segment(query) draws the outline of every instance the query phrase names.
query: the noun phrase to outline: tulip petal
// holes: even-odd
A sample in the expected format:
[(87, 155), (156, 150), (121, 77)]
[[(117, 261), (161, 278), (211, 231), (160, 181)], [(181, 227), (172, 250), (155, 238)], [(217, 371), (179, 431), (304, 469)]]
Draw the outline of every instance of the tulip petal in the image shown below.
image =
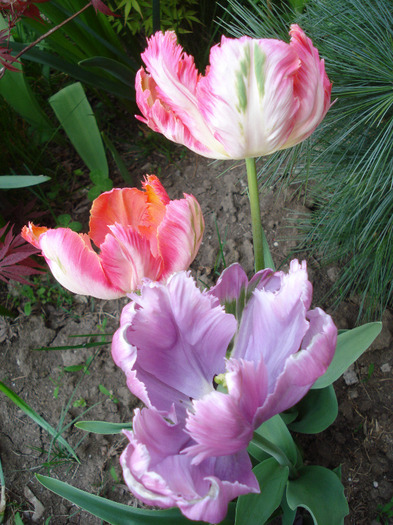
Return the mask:
[(193, 520), (202, 520), (212, 523), (218, 523), (225, 517), (229, 501), (239, 495), (251, 492), (259, 492), (259, 485), (251, 470), (252, 466), (246, 451), (232, 457), (212, 458), (199, 465), (192, 465), (190, 458), (180, 452), (190, 439), (184, 431), (183, 427), (175, 422), (169, 422), (158, 412), (153, 409), (144, 409), (141, 411), (137, 410), (134, 419), (134, 432), (123, 431), (131, 442), (121, 456), (124, 478), (129, 488), (136, 496), (149, 505), (158, 505), (163, 508), (177, 505), (186, 517)]
[(184, 199), (171, 201), (166, 208), (166, 213), (164, 218), (158, 229), (158, 250), (162, 257), (164, 262), (164, 269), (163, 271), (166, 276), (189, 267), (189, 266), (196, 256), (202, 240), (204, 229), (204, 221), (201, 209), (199, 204), (193, 196), (184, 194)]
[(292, 261), (289, 273), (277, 272), (272, 282), (277, 284), (277, 277), (281, 281), (279, 289), (271, 291), (271, 281), (267, 282), (266, 288), (255, 290), (251, 299), (244, 310), (232, 357), (243, 360), (257, 362), (262, 358), (265, 363), (269, 373), (269, 393), (273, 389), (278, 377), (281, 373), (288, 357), (298, 351), (309, 326), (306, 316), (311, 300), (312, 292), (311, 284), (308, 280), (306, 267), (305, 263), (301, 265), (296, 261)]
[(147, 209), (147, 195), (143, 192), (135, 188), (116, 188), (108, 192), (103, 193), (96, 199), (93, 202), (90, 213), (90, 228), (89, 235), (96, 246), (100, 247), (105, 240), (106, 235), (110, 232), (110, 226), (117, 223), (125, 227), (128, 226), (136, 230), (145, 217)]
[(293, 119), (300, 103), (294, 96), (293, 89), (294, 77), (299, 67), (299, 59), (295, 51), (282, 41), (271, 39), (254, 40), (248, 37), (237, 39), (228, 39), (222, 36), (221, 45), (212, 47), (210, 54), (210, 67), (206, 76), (200, 80), (198, 87), (198, 100), (200, 111), (210, 127), (215, 130), (215, 137), (221, 142), (231, 158), (243, 158), (269, 154), (279, 149), (287, 139), (293, 128)]
[(160, 280), (162, 273), (162, 260), (153, 256), (151, 252), (149, 240), (137, 232), (120, 224), (116, 224), (108, 226), (110, 233), (106, 236), (105, 240), (101, 245), (101, 254), (102, 266), (107, 275), (110, 275), (111, 281), (115, 286), (129, 293), (137, 289), (141, 284), (143, 278), (148, 278), (154, 280)]
[[(131, 328), (127, 331), (127, 340), (130, 345), (137, 348), (137, 355), (134, 366), (137, 378), (146, 385), (152, 405), (161, 410), (167, 410), (172, 403), (183, 412), (190, 402), (190, 398), (198, 398), (213, 390), (213, 379), (216, 374), (225, 371), (224, 357), (229, 343), (236, 329), (236, 322), (233, 316), (225, 313), (220, 306), (212, 306), (214, 299), (203, 293), (197, 288), (192, 278), (182, 271), (172, 276), (166, 286), (155, 283), (147, 283), (143, 285), (140, 296), (134, 294), (133, 298), (137, 305)], [(172, 397), (168, 397), (170, 387)], [(179, 393), (174, 397), (173, 390)]]
[[(158, 32), (148, 40), (148, 47), (141, 56), (147, 67), (151, 79), (142, 71), (138, 72), (136, 80), (137, 103), (146, 118), (146, 123), (155, 130), (161, 132), (171, 140), (178, 142), (203, 155), (218, 158), (227, 158), (228, 156), (221, 144), (217, 141), (201, 115), (197, 105), (196, 91), (200, 76), (195, 66), (193, 57), (186, 54), (181, 46), (177, 44), (175, 32), (168, 30), (165, 34)], [(216, 157), (217, 152), (222, 157)]]
[(290, 147), (306, 139), (315, 130), (326, 114), (330, 106), (330, 101), (332, 85), (327, 76), (324, 65), (324, 61), (319, 58), (318, 50), (313, 46), (312, 42), (304, 33), (298, 25), (293, 24), (290, 31), (291, 39), (290, 46), (295, 50), (301, 61), (301, 65), (298, 71), (294, 87), (294, 95), (301, 102), (295, 120), (295, 125), (286, 143), (285, 147)]
[(31, 244), (36, 248), (40, 249), (40, 244), (39, 240), (40, 236), (48, 230), (48, 228), (44, 227), (35, 226), (31, 221), (27, 224), (29, 225), (22, 228), (21, 235), (25, 240)]
[(310, 327), (303, 341), (301, 350), (293, 354), (286, 360), (284, 369), (276, 381), (273, 392), (267, 397), (265, 405), (258, 410), (255, 417), (255, 427), (257, 427), (264, 421), (276, 414), (288, 409), (297, 403), (306, 394), (317, 379), (324, 374), (333, 358), (336, 346), (337, 336), (337, 330), (330, 316), (317, 307), (316, 309), (308, 312), (307, 316), (310, 322)]
[(39, 238), (39, 245), (52, 273), (62, 286), (74, 293), (85, 295), (90, 295), (97, 298), (106, 299), (113, 299), (123, 296), (124, 292), (109, 280), (98, 256), (91, 247), (90, 241), (87, 235), (79, 235), (71, 230), (63, 228), (51, 229), (46, 232), (41, 234)]
[(253, 432), (252, 424), (246, 419), (235, 399), (229, 395), (218, 391), (214, 391), (200, 399), (193, 401), (192, 412), (190, 409), (186, 422), (186, 428), (195, 443), (186, 448), (184, 452), (193, 457), (192, 463), (197, 464), (209, 457), (226, 456), (245, 449), (252, 438)]

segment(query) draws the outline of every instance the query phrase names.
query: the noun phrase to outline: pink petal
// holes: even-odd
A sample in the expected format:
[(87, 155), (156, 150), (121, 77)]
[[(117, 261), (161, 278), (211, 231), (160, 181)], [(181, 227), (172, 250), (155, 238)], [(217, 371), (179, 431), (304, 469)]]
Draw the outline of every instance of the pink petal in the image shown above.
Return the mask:
[(189, 440), (182, 426), (175, 421), (168, 421), (168, 417), (152, 409), (145, 409), (140, 412), (137, 408), (133, 423), (134, 432), (123, 431), (131, 442), (121, 456), (124, 478), (129, 488), (136, 496), (147, 504), (163, 507), (178, 506), (185, 516), (192, 520), (202, 520), (211, 523), (219, 523), (226, 515), (229, 501), (237, 496), (251, 492), (259, 492), (258, 483), (251, 470), (252, 466), (246, 451), (230, 457), (212, 458), (198, 465), (192, 465), (190, 458), (180, 453)]
[(313, 45), (311, 41), (304, 33), (298, 25), (293, 24), (290, 31), (291, 39), (290, 46), (295, 50), (301, 61), (301, 65), (297, 73), (297, 77), (295, 83), (295, 95), (301, 103), (295, 121), (295, 125), (289, 137), (286, 142), (285, 147), (290, 147), (306, 139), (311, 134), (324, 118), (330, 106), (330, 101), (332, 85), (325, 72), (324, 61), (320, 59), (318, 51)]
[(184, 199), (171, 201), (166, 208), (166, 213), (164, 218), (158, 229), (158, 250), (163, 259), (164, 265), (164, 274), (169, 275), (174, 272), (187, 269), (196, 256), (202, 240), (204, 229), (204, 221), (201, 209), (199, 204), (193, 196), (184, 194)]
[(126, 228), (122, 225), (116, 224), (108, 226), (110, 233), (106, 237), (104, 243), (101, 244), (101, 256), (102, 266), (104, 270), (109, 277), (114, 286), (124, 290), (124, 294), (134, 291), (141, 285), (143, 278), (148, 278), (154, 280), (159, 280), (162, 275), (162, 261), (160, 257), (156, 258), (151, 252), (149, 240), (130, 228)]
[[(232, 356), (235, 358), (255, 362), (263, 359), (268, 370), (269, 384), (269, 393), (274, 388), (277, 378), (281, 373), (287, 358), (292, 354), (297, 352), (309, 327), (306, 315), (312, 296), (312, 288), (307, 276), (307, 272), (305, 262), (301, 266), (296, 260), (291, 262), (290, 273), (276, 272), (273, 279), (267, 282), (266, 288), (255, 290), (252, 298), (245, 308)], [(277, 286), (277, 277), (280, 281), (280, 288), (270, 290), (271, 281)]]
[(129, 346), (137, 348), (137, 355), (134, 366), (136, 376), (146, 387), (151, 403), (161, 410), (166, 410), (173, 404), (183, 412), (190, 404), (190, 398), (198, 398), (213, 390), (213, 379), (216, 374), (226, 371), (224, 359), (227, 347), (236, 329), (236, 322), (233, 316), (227, 314), (218, 306), (212, 307), (213, 299), (199, 290), (190, 276), (184, 272), (172, 275), (166, 286), (155, 283), (147, 283), (143, 285), (140, 296), (134, 294), (133, 298), (137, 306), (126, 335)]
[(201, 399), (194, 400), (192, 410), (189, 411), (185, 427), (196, 444), (192, 444), (183, 451), (193, 457), (192, 463), (197, 464), (209, 457), (229, 455), (246, 449), (253, 435), (253, 426), (246, 418), (235, 399), (229, 395), (215, 390)]
[(58, 228), (41, 234), (39, 238), (39, 245), (46, 260), (55, 278), (59, 281), (62, 286), (75, 293), (85, 295), (90, 295), (97, 298), (106, 299), (113, 299), (125, 295), (125, 292), (111, 282), (101, 264), (99, 257), (94, 251), (91, 246), (89, 238), (85, 235), (79, 235), (71, 230), (63, 228)]
[(135, 188), (116, 188), (108, 192), (101, 194), (98, 198), (93, 201), (92, 207), (90, 213), (90, 228), (89, 235), (96, 246), (100, 247), (104, 241), (106, 236), (110, 231), (110, 225), (117, 223), (125, 227), (130, 227), (136, 230), (143, 219), (147, 209), (147, 195), (143, 192)]
[(241, 360), (230, 359), (227, 363), (227, 369), (226, 380), (228, 387), (228, 393), (235, 401), (247, 421), (252, 425), (256, 410), (264, 404), (268, 393), (268, 371), (262, 359), (258, 364)]
[(255, 428), (274, 415), (288, 409), (297, 403), (306, 394), (317, 379), (324, 374), (333, 358), (336, 346), (337, 336), (337, 330), (330, 316), (317, 307), (316, 309), (308, 312), (307, 316), (310, 322), (310, 327), (303, 341), (300, 351), (293, 354), (286, 360), (284, 369), (277, 379), (274, 389), (267, 398), (265, 404), (257, 411), (255, 419)]
[(151, 79), (142, 71), (137, 74), (136, 83), (137, 102), (140, 109), (146, 118), (145, 122), (153, 129), (161, 132), (170, 139), (183, 144), (198, 153), (215, 158), (227, 158), (227, 155), (221, 144), (217, 141), (203, 119), (198, 108), (196, 96), (196, 91), (200, 76), (195, 66), (193, 57), (188, 56), (176, 42), (175, 32), (169, 31), (164, 34), (159, 31), (148, 40), (148, 47), (141, 56), (146, 65)]
[(228, 39), (222, 36), (221, 45), (212, 47), (210, 54), (210, 67), (206, 76), (200, 80), (198, 87), (198, 102), (200, 110), (209, 126), (214, 129), (216, 139), (222, 143), (231, 158), (243, 158), (270, 154), (279, 149), (286, 141), (293, 127), (293, 120), (300, 103), (294, 95), (293, 88), (294, 78), (299, 67), (299, 60), (295, 51), (282, 41), (271, 39), (256, 40), (246, 37), (238, 39)]

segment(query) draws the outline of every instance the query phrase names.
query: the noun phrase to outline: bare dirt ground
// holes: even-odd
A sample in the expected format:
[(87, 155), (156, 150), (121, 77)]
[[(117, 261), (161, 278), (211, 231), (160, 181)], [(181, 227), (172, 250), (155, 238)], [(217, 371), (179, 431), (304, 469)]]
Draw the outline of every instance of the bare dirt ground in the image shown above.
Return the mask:
[[(0, 318), (0, 379), (54, 427), (65, 429), (62, 434), (76, 450), (80, 464), (66, 457), (42, 430), (4, 395), (0, 393), (0, 456), (5, 474), (7, 503), (6, 524), (13, 525), (17, 511), (25, 524), (99, 524), (100, 521), (44, 489), (34, 477), (37, 472), (60, 479), (85, 490), (131, 505), (137, 504), (123, 483), (118, 458), (125, 445), (122, 435), (103, 436), (81, 432), (72, 423), (86, 410), (81, 419), (129, 422), (137, 401), (126, 388), (123, 375), (111, 361), (110, 344), (69, 350), (35, 351), (44, 346), (61, 346), (102, 340), (103, 336), (70, 338), (82, 334), (112, 334), (118, 326), (120, 313), (127, 300), (101, 301), (77, 296), (67, 309), (57, 309), (51, 304), (34, 304), (30, 316), (21, 313), (16, 319)], [(346, 524), (361, 525), (393, 522), (388, 513), (380, 509), (393, 499), (393, 420), (392, 416), (393, 316), (389, 311), (384, 314), (384, 326), (381, 335), (345, 378), (338, 379), (335, 386), (339, 401), (339, 417), (329, 429), (316, 436), (297, 436), (308, 462), (333, 468), (342, 465), (343, 481), (350, 507)], [(209, 286), (217, 279), (216, 263), (220, 252), (217, 229), (224, 243), (226, 265), (239, 261), (251, 276), (253, 266), (253, 257), (248, 202), (245, 191), (245, 175), (242, 163), (219, 176), (230, 164), (218, 164), (188, 153), (182, 158), (169, 164), (159, 157), (136, 165), (133, 172), (139, 181), (146, 172), (159, 175), (170, 197), (177, 198), (184, 192), (197, 196), (205, 215), (206, 230), (202, 247), (192, 266), (193, 274)], [(299, 201), (272, 189), (262, 196), (262, 216), (274, 259), (278, 267), (295, 246), (296, 228), (288, 228), (287, 219), (309, 210)], [(320, 302), (337, 275), (337, 268), (321, 268), (317, 260), (309, 260), (310, 278), (314, 285), (314, 304), (328, 309), (329, 304)], [(338, 310), (331, 312), (339, 328), (353, 328), (359, 309), (355, 301), (342, 304)], [(72, 219), (81, 221), (87, 230), (89, 203), (83, 194), (72, 208)]]

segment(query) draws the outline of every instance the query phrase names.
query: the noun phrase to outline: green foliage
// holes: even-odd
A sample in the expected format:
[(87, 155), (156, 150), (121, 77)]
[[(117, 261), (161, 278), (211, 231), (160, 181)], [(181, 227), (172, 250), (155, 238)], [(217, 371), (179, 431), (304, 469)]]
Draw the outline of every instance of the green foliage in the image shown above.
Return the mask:
[(295, 420), (288, 424), (288, 428), (293, 431), (308, 434), (313, 434), (321, 432), (330, 426), (336, 418), (338, 413), (338, 404), (335, 392), (333, 386), (330, 385), (322, 389), (309, 390), (308, 394), (289, 412), (295, 411), (296, 416)]
[[(139, 63), (139, 46), (132, 42), (128, 43), (128, 54), (124, 51), (123, 46), (112, 27), (107, 17), (101, 13), (96, 13), (93, 6), (45, 39), (45, 48), (35, 47), (23, 55), (25, 59), (53, 68), (93, 87), (110, 92), (123, 99), (133, 100), (132, 85), (125, 84), (124, 78), (120, 79), (115, 72), (119, 71), (123, 68), (124, 73), (129, 70), (135, 73)], [(41, 36), (56, 25), (61, 23), (78, 11), (87, 3), (82, 0), (58, 0), (40, 4), (40, 10), (45, 18), (45, 22), (28, 19), (23, 19), (23, 24), (37, 36)], [(15, 42), (12, 47), (18, 51), (26, 47), (19, 42)], [(101, 65), (94, 64), (94, 60)]]
[(78, 462), (80, 462), (74, 450), (55, 428), (54, 428), (41, 416), (37, 413), (22, 399), (11, 389), (2, 382), (0, 382), (0, 391), (8, 397), (12, 402), (45, 431), (52, 436), (54, 440), (58, 442), (58, 444), (65, 448), (68, 453)]
[[(261, 169), (260, 178), (266, 184), (287, 181), (300, 183), (313, 205), (312, 214), (296, 220), (300, 230), (299, 249), (306, 249), (325, 264), (341, 264), (342, 270), (332, 292), (336, 294), (337, 302), (352, 294), (359, 295), (361, 302), (360, 312), (366, 317), (377, 318), (393, 300), (393, 198), (391, 176), (393, 169), (393, 96), (391, 87), (393, 79), (391, 64), (393, 59), (391, 1), (381, 0), (378, 5), (357, 0), (310, 0), (303, 15), (292, 15), (291, 22), (297, 21), (312, 40), (325, 60), (327, 72), (333, 83), (332, 100), (336, 100), (324, 121), (308, 142), (286, 151), (272, 155)], [(230, 23), (231, 34), (239, 34), (239, 28), (254, 36), (284, 36), (277, 29), (283, 28), (283, 21), (288, 20), (280, 16), (255, 16), (257, 9), (250, 0), (248, 9), (242, 8), (236, 0), (229, 1), (237, 7), (238, 19)]]
[(132, 423), (114, 423), (103, 421), (80, 421), (74, 424), (78, 428), (85, 431), (100, 434), (116, 434), (120, 433), (124, 429), (128, 430), (132, 430)]
[[(183, 516), (177, 508), (173, 508), (166, 510), (156, 510), (142, 509), (117, 503), (75, 488), (65, 483), (55, 479), (40, 475), (36, 475), (39, 482), (44, 486), (55, 493), (112, 525), (149, 525), (153, 524), (166, 525), (185, 525), (189, 524), (189, 520)], [(227, 518), (222, 521), (220, 525), (232, 525), (233, 506), (230, 506), (230, 510)], [(199, 521), (194, 521), (194, 525), (204, 525)]]
[(389, 525), (391, 522), (392, 517), (393, 519), (393, 496), (390, 501), (384, 505), (378, 505), (378, 512), (377, 521), (383, 524), (384, 525)]
[(36, 175), (38, 176), (30, 175), (5, 175), (0, 177), (0, 189), (14, 189), (27, 187), (35, 185), (40, 184), (50, 179), (50, 177), (42, 175)]
[(264, 524), (279, 506), (285, 490), (288, 479), (289, 471), (288, 467), (281, 467), (274, 458), (268, 458), (256, 466), (253, 471), (259, 483), (261, 491), (260, 494), (248, 494), (239, 497), (236, 509), (236, 514), (235, 525), (258, 524), (256, 523)]
[(344, 489), (337, 475), (332, 471), (320, 466), (304, 466), (299, 472), (299, 476), (295, 479), (288, 481), (286, 496), (288, 505), (293, 511), (298, 507), (302, 507), (309, 511), (313, 519), (314, 525), (343, 525), (345, 516), (349, 513), (348, 505), (344, 493)]
[[(118, 33), (124, 29), (129, 31), (134, 35), (140, 34), (142, 29), (144, 36), (150, 36), (153, 32), (153, 4), (155, 3), (150, 0), (117, 0), (111, 4), (112, 9), (118, 11), (122, 11), (122, 18), (116, 18), (110, 17), (114, 27)], [(160, 18), (162, 30), (174, 29), (179, 34), (183, 34), (191, 31), (195, 23), (200, 24), (198, 17), (198, 0), (160, 0)]]
[(103, 192), (112, 189), (112, 183), (108, 176), (109, 170), (104, 147), (98, 126), (92, 109), (85, 94), (82, 84), (78, 83), (74, 83), (66, 87), (59, 91), (49, 99), (50, 104), (73, 145), (89, 169), (91, 178), (94, 186), (88, 194), (91, 201)]
[(338, 335), (336, 350), (332, 361), (327, 370), (314, 384), (312, 389), (319, 389), (324, 388), (330, 385), (340, 377), (348, 367), (358, 359), (367, 349), (381, 332), (382, 327), (382, 323), (378, 322), (373, 322), (343, 332)]
[(12, 295), (8, 293), (8, 298), (13, 308), (20, 306), (23, 308), (26, 315), (30, 315), (34, 305), (41, 305), (52, 304), (58, 309), (64, 309), (68, 311), (71, 307), (73, 303), (73, 295), (61, 286), (47, 275), (31, 278), (33, 286), (15, 283), (13, 287)]

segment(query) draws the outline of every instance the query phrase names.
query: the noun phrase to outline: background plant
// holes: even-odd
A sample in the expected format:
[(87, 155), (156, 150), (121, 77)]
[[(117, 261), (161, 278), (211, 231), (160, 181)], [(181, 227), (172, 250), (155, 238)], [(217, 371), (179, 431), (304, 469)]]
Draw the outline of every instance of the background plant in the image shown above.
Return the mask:
[(299, 248), (316, 254), (324, 264), (339, 264), (342, 269), (332, 291), (336, 293), (337, 303), (352, 294), (360, 295), (360, 315), (377, 318), (388, 305), (392, 304), (393, 290), (392, 272), (393, 268), (392, 231), (393, 204), (392, 181), (393, 157), (392, 146), (393, 140), (392, 45), (393, 27), (390, 2), (383, 0), (376, 6), (356, 0), (345, 0), (339, 3), (329, 0), (309, 1), (302, 16), (276, 7), (269, 10), (250, 1), (246, 7), (236, 0), (230, 0), (233, 16), (238, 17), (225, 26), (233, 35), (244, 33), (259, 37), (274, 36), (282, 38), (285, 25), (290, 21), (299, 23), (313, 41), (326, 62), (327, 73), (333, 81), (332, 100), (337, 99), (322, 125), (307, 143), (271, 157), (262, 168), (259, 175), (262, 183), (301, 183), (299, 187), (307, 191), (307, 197), (313, 204), (311, 214), (304, 217), (297, 224), (300, 228)]

